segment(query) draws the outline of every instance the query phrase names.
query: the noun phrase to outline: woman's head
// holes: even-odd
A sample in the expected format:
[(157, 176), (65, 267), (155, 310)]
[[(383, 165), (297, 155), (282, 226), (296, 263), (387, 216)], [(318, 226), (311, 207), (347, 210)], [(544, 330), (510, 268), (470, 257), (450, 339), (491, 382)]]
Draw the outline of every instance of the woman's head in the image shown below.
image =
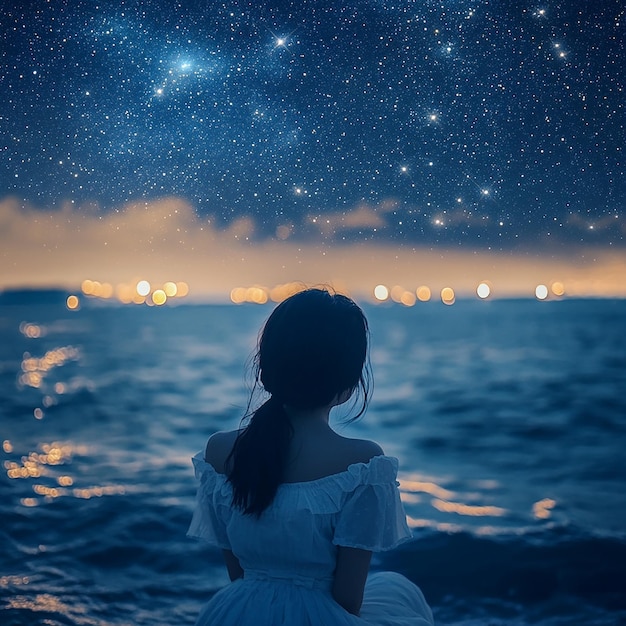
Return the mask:
[(271, 395), (252, 415), (246, 427), (240, 430), (227, 462), (227, 475), (233, 489), (233, 505), (247, 514), (260, 515), (271, 503), (284, 476), (293, 429), (285, 407), (297, 409), (315, 409), (346, 401), (360, 385), (363, 393), (361, 409), (354, 419), (364, 412), (368, 399), (367, 358), (368, 324), (360, 308), (350, 298), (319, 289), (310, 289), (292, 296), (280, 304), (269, 317), (261, 333), (258, 351), (255, 357), (257, 379)]
[(292, 296), (280, 304), (269, 317), (261, 334), (257, 356), (258, 377), (264, 388), (283, 404), (301, 409), (308, 409), (326, 406), (338, 400), (346, 401), (360, 384), (368, 397), (363, 373), (367, 357), (368, 333), (367, 321), (361, 309), (348, 297), (319, 289), (308, 289)]

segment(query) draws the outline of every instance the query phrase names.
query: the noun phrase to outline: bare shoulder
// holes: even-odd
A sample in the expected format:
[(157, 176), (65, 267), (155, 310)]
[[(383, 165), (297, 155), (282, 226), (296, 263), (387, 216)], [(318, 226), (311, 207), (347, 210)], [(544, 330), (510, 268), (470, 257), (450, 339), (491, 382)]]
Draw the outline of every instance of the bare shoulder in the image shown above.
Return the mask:
[(362, 439), (354, 439), (341, 437), (344, 454), (349, 458), (350, 464), (359, 463), (367, 463), (374, 457), (384, 455), (384, 452), (380, 445), (374, 441)]
[(239, 431), (235, 430), (233, 431), (219, 431), (210, 436), (207, 442), (205, 450), (205, 461), (212, 465), (215, 470), (220, 473), (225, 473), (225, 464), (237, 437)]

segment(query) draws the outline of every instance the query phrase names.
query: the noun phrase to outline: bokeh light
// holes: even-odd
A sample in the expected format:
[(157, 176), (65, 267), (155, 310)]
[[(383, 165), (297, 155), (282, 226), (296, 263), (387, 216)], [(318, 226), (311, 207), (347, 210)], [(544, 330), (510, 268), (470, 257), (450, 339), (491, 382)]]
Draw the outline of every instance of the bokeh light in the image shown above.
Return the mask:
[(116, 287), (115, 293), (117, 298), (121, 303), (125, 304), (129, 304), (133, 302), (133, 299), (136, 294), (135, 290), (131, 285), (123, 283), (119, 283)]
[(431, 291), (429, 287), (423, 285), (418, 287), (416, 291), (416, 295), (419, 301), (424, 302), (430, 301), (431, 297)]
[(389, 295), (389, 290), (385, 285), (379, 284), (374, 289), (374, 297), (379, 301), (384, 301), (388, 299)]
[(166, 296), (170, 298), (176, 296), (178, 292), (178, 289), (176, 283), (169, 281), (164, 283), (163, 288), (164, 293), (165, 292)]
[(410, 291), (405, 291), (401, 294), (400, 301), (404, 306), (410, 307), (416, 304), (416, 296)]
[(152, 301), (155, 305), (160, 306), (165, 304), (167, 300), (167, 296), (164, 290), (160, 289), (156, 289), (152, 294)]
[(455, 293), (453, 289), (449, 287), (444, 287), (441, 291), (441, 299), (443, 303), (447, 305), (451, 305), (455, 303)]
[(485, 282), (481, 282), (477, 287), (476, 292), (479, 298), (484, 299), (488, 298), (490, 296), (491, 292), (491, 288), (489, 284)]
[(391, 288), (390, 295), (393, 302), (400, 303), (402, 299), (402, 297), (405, 292), (405, 288), (399, 285), (395, 285)]
[(237, 287), (232, 289), (230, 294), (230, 298), (233, 303), (238, 304), (243, 304), (246, 300), (246, 289), (242, 287)]
[(181, 298), (186, 297), (189, 293), (189, 287), (187, 283), (183, 281), (181, 281), (176, 283), (177, 292), (176, 296)]
[(70, 310), (76, 310), (78, 309), (80, 304), (79, 301), (78, 297), (75, 295), (69, 295), (66, 301), (66, 307)]
[(150, 283), (146, 280), (142, 280), (137, 283), (136, 288), (136, 292), (139, 296), (146, 297), (150, 293), (151, 287)]

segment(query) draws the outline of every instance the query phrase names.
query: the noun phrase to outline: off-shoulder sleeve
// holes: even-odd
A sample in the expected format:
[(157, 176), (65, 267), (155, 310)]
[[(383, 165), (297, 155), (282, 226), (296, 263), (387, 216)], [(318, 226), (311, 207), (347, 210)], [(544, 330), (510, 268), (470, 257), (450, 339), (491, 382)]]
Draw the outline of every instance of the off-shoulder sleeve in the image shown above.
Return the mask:
[(216, 472), (212, 466), (204, 461), (201, 452), (192, 459), (196, 477), (199, 482), (196, 499), (196, 505), (187, 536), (200, 538), (214, 546), (224, 549), (230, 549), (230, 543), (227, 533), (227, 524), (231, 514), (230, 503), (230, 493), (225, 476)]
[(370, 463), (354, 470), (360, 474), (358, 483), (354, 490), (348, 494), (338, 515), (333, 538), (333, 544), (340, 546), (359, 548), (376, 552), (391, 549), (412, 537), (406, 521), (406, 516), (401, 502), (396, 479), (397, 473), (397, 460), (391, 457), (382, 456), (371, 459)]

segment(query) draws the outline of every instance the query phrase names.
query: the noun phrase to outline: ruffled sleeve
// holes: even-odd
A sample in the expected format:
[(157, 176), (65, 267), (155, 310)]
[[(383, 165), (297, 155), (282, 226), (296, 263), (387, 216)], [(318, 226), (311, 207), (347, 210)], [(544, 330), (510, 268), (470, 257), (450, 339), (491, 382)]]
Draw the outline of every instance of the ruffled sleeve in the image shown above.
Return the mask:
[(349, 471), (356, 483), (354, 490), (347, 494), (346, 499), (338, 515), (333, 538), (333, 544), (340, 546), (359, 548), (376, 552), (391, 549), (412, 537), (411, 532), (406, 521), (406, 516), (401, 502), (396, 479), (398, 466), (397, 458), (384, 456), (373, 457), (369, 464), (360, 464), (350, 467)]
[(231, 513), (230, 501), (231, 493), (225, 476), (216, 472), (212, 466), (204, 461), (202, 453), (198, 453), (192, 460), (196, 477), (199, 481), (196, 499), (196, 506), (190, 526), (187, 532), (187, 536), (200, 538), (212, 545), (224, 549), (231, 549), (230, 543), (227, 533), (227, 526)]

